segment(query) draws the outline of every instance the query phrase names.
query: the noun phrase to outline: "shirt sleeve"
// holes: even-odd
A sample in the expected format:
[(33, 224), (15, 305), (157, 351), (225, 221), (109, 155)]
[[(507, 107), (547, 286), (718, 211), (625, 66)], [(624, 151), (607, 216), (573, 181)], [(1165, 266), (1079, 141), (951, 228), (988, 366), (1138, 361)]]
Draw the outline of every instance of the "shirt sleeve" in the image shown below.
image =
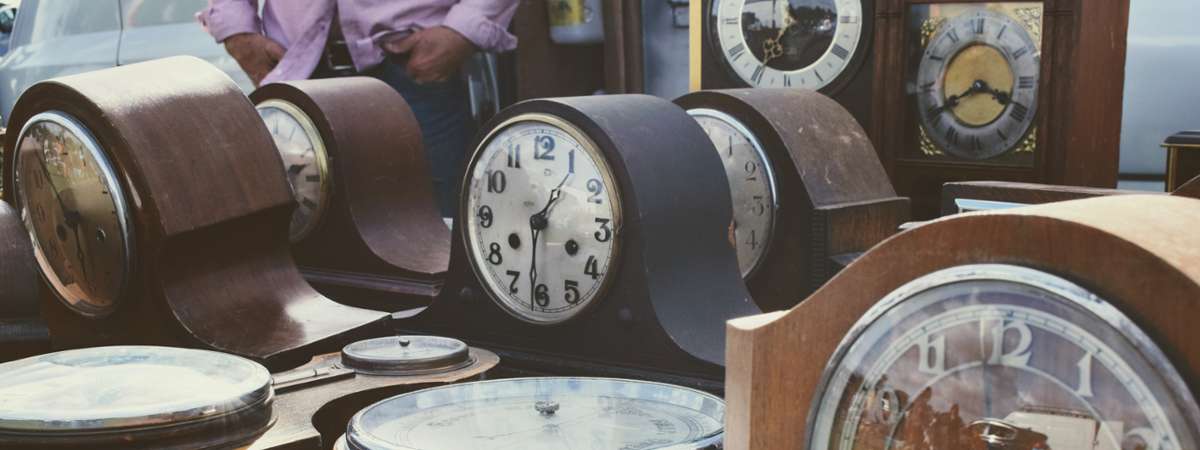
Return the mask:
[(507, 51), (517, 48), (517, 38), (506, 30), (515, 13), (520, 0), (462, 0), (451, 7), (442, 24), (457, 31), (482, 50), (489, 51)]
[(209, 6), (198, 14), (197, 18), (215, 40), (219, 43), (236, 34), (251, 33), (261, 33), (261, 24), (258, 15), (258, 0), (209, 0)]

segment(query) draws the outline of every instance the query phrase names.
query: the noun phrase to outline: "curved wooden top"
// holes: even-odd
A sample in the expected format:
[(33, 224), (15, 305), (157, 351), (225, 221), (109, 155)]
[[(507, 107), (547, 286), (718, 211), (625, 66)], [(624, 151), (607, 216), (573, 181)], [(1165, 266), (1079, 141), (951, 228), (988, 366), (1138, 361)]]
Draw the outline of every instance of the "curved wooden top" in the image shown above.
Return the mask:
[(964, 264), (991, 263), (1013, 264), (1043, 270), (1078, 283), (1114, 305), (1152, 337), (1187, 381), (1192, 392), (1200, 392), (1200, 345), (1193, 318), (1200, 317), (1200, 207), (1199, 200), (1170, 196), (1130, 195), (1063, 202), (995, 212), (970, 213), (934, 221), (891, 238), (863, 256), (808, 299), (789, 311), (734, 320), (728, 325), (727, 409), (726, 449), (803, 449), (809, 408), (827, 362), (849, 329), (875, 302), (907, 282), (934, 271)]

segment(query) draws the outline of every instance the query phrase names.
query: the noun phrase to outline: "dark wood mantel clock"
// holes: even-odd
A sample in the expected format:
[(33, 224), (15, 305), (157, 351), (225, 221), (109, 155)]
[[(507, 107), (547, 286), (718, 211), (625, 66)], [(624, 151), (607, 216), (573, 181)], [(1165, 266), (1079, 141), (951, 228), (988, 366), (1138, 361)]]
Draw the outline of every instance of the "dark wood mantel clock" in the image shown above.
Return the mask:
[(615, 95), (525, 101), (503, 111), (485, 129), (467, 168), (446, 288), (429, 308), (398, 324), (399, 328), (459, 337), (499, 353), (509, 368), (537, 373), (604, 375), (647, 378), (718, 390), (723, 372), (724, 320), (758, 311), (743, 285), (735, 251), (728, 237), (731, 220), (730, 195), (720, 159), (702, 128), (682, 109), (668, 101), (644, 95)]
[(274, 83), (261, 87), (250, 95), (272, 135), (297, 202), (290, 229), (293, 255), (305, 275), (317, 288), (343, 303), (389, 311), (427, 305), (439, 290), (449, 261), (450, 233), (434, 204), (430, 178), (418, 123), (407, 103), (396, 91), (377, 79), (366, 77), (345, 78)]
[(704, 128), (724, 164), (733, 199), (734, 218), (732, 232), (741, 271), (754, 300), (765, 311), (787, 309), (808, 296), (857, 255), (891, 235), (909, 218), (909, 200), (897, 196), (864, 130), (844, 108), (818, 92), (803, 89), (757, 88), (693, 92), (675, 100)]
[(1200, 200), (1166, 195), (1125, 195), (1078, 200), (1001, 211), (964, 214), (923, 224), (878, 245), (791, 311), (741, 318), (728, 323), (726, 448), (730, 450), (924, 448), (987, 449), (1187, 449), (1200, 447), (1200, 414), (1195, 393), (1200, 391), (1200, 334), (1193, 321), (1200, 312), (1200, 233)]
[(25, 229), (20, 216), (8, 203), (0, 202), (0, 363), (50, 350), (48, 330), (40, 312), (39, 297), (41, 293), (40, 282), (28, 233)]
[(31, 235), (38, 267), (50, 292), (42, 303), (56, 347), (64, 348), (126, 343), (200, 346), (245, 356), (277, 369), (304, 362), (317, 352), (335, 350), (350, 340), (382, 327), (387, 314), (340, 305), (314, 291), (302, 278), (289, 253), (287, 228), (295, 205), (269, 133), (250, 102), (223, 73), (197, 58), (178, 57), (45, 81), (30, 88), (18, 101), (9, 122), (17, 132), (8, 133), (3, 192), (20, 212)]
[(1095, 2), (1072, 0), (1019, 1), (988, 1), (894, 0), (880, 3), (880, 66), (892, 69), (876, 72), (877, 97), (872, 135), (899, 193), (912, 197), (916, 218), (936, 217), (941, 184), (953, 181), (992, 180), (1111, 187), (1116, 183), (1123, 85), (1128, 1)]
[(691, 0), (690, 70), (692, 90), (752, 87), (801, 88), (819, 91), (842, 103), (865, 128), (871, 123), (873, 73), (876, 5), (885, 0)]

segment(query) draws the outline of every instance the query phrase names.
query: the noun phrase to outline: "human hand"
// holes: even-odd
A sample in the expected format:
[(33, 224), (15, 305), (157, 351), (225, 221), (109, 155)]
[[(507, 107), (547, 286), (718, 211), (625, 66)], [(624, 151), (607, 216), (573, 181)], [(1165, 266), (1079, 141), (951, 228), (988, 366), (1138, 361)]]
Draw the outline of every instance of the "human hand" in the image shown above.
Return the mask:
[(236, 61), (257, 87), (284, 56), (286, 49), (277, 42), (260, 34), (250, 33), (242, 33), (227, 38), (224, 42), (227, 51)]
[(407, 71), (409, 76), (417, 83), (444, 81), (450, 78), (476, 49), (475, 45), (459, 33), (445, 26), (438, 26), (415, 32), (407, 37), (398, 41), (388, 42), (382, 46), (391, 54), (408, 54)]

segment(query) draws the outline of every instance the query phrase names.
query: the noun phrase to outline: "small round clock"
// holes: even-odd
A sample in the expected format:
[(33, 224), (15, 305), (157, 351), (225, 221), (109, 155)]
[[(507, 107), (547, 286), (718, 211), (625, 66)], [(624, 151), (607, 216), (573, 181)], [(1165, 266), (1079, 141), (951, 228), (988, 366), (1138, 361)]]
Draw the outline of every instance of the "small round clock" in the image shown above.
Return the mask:
[(35, 257), (45, 278), (59, 299), (75, 312), (87, 316), (106, 316), (117, 308), (130, 273), (132, 255), (129, 216), (123, 188), (112, 165), (91, 131), (71, 114), (56, 109), (37, 114), (26, 121), (18, 135), (14, 166), (14, 177), (24, 222), (33, 243)]
[(558, 323), (574, 317), (602, 296), (616, 269), (614, 263), (621, 244), (621, 203), (619, 189), (605, 157), (594, 142), (575, 126), (561, 119), (546, 114), (528, 114), (514, 117), (494, 128), (483, 140), (467, 171), (463, 216), (467, 224), (467, 242), (474, 268), (485, 283), (488, 291), (502, 308), (519, 319), (537, 323)]
[(292, 242), (297, 242), (308, 236), (321, 220), (329, 202), (332, 181), (330, 173), (330, 164), (324, 141), (312, 119), (297, 106), (287, 100), (271, 98), (258, 104), (257, 109), (267, 126), (283, 161), (288, 180), (298, 205), (291, 222), (289, 234)]
[(709, 41), (717, 46), (726, 66), (751, 87), (791, 87), (819, 89), (831, 84), (860, 58), (864, 35), (867, 31), (862, 0), (713, 0)]
[(1036, 116), (1040, 68), (1039, 46), (1024, 26), (1006, 14), (985, 9), (950, 17), (930, 39), (919, 62), (915, 85), (919, 121), (932, 142), (951, 155), (972, 160), (984, 160), (1004, 154), (1021, 142), (1032, 128)]

